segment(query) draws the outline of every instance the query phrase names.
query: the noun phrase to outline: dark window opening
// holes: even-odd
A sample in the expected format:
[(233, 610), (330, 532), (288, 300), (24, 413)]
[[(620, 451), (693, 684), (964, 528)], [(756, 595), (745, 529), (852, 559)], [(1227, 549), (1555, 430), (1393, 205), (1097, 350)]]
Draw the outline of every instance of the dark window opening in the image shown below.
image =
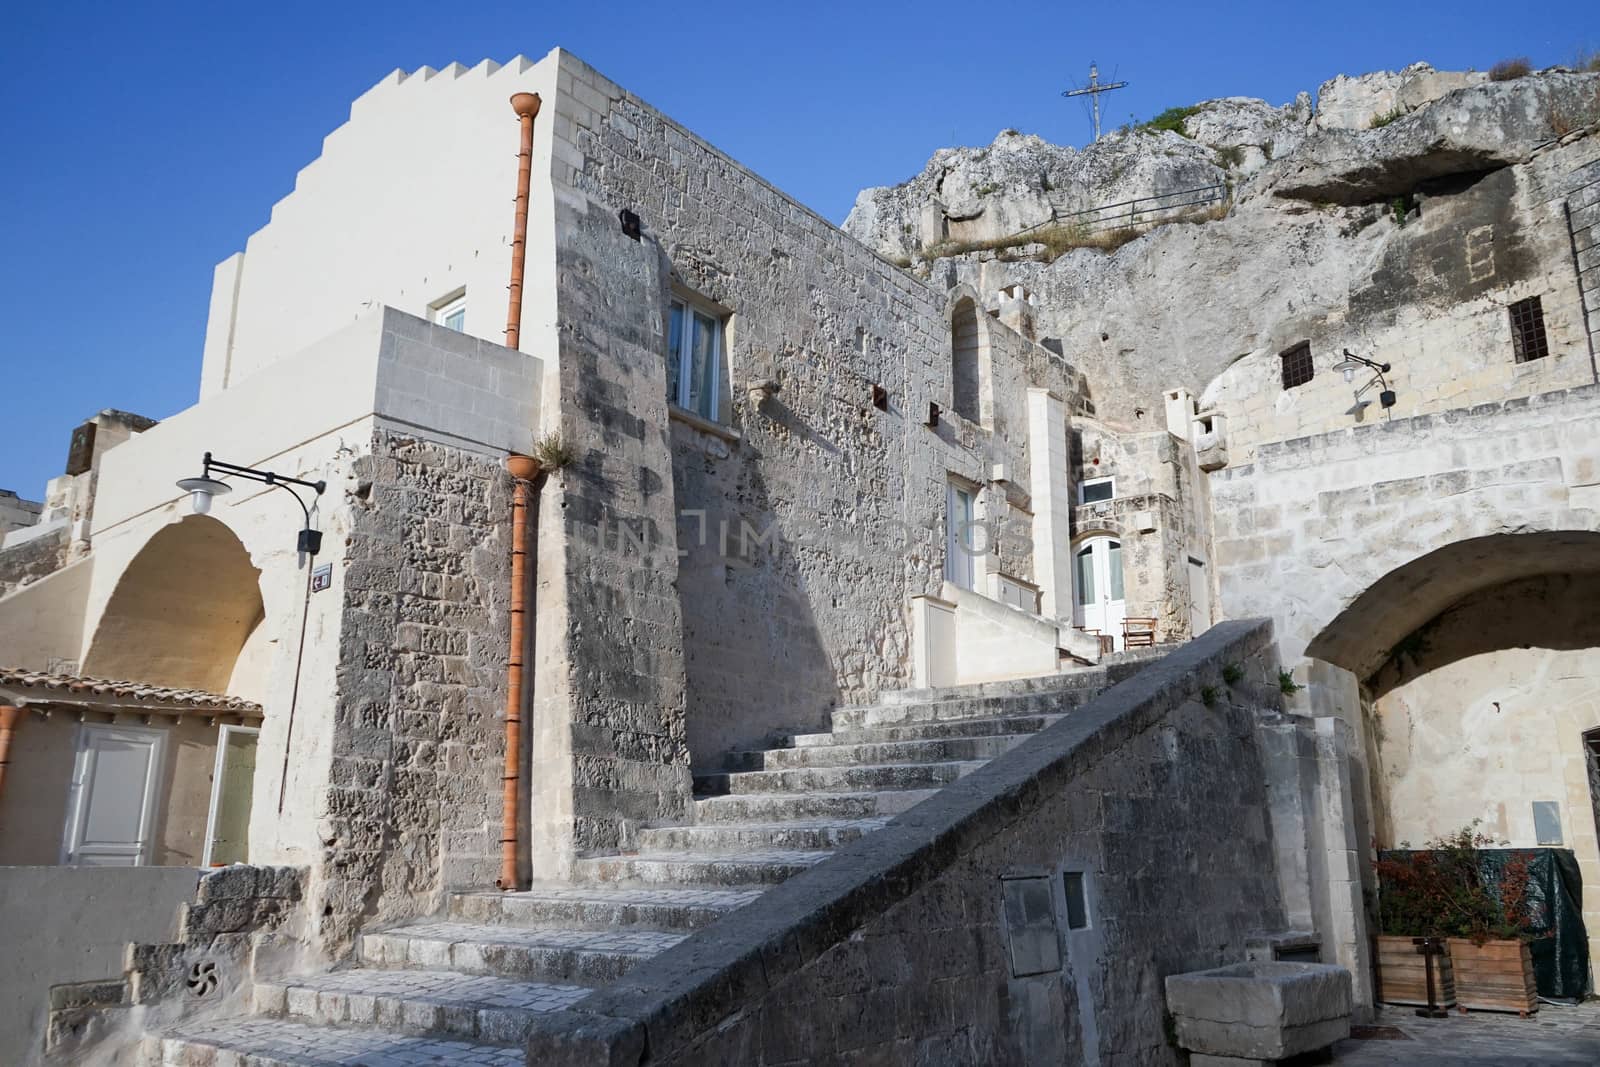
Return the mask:
[(1309, 340), (1299, 343), (1280, 354), (1283, 390), (1288, 390), (1310, 382), (1314, 375), (1314, 368)]
[(1089, 924), (1083, 872), (1069, 871), (1064, 873), (1064, 881), (1067, 915), (1067, 925), (1069, 930), (1086, 929)]
[(1515, 362), (1519, 364), (1546, 357), (1549, 353), (1540, 297), (1536, 296), (1510, 304), (1509, 311), (1513, 341)]
[(980, 337), (976, 306), (969, 298), (958, 303), (952, 318), (953, 410), (967, 420), (977, 422), (980, 417), (980, 382), (979, 361)]

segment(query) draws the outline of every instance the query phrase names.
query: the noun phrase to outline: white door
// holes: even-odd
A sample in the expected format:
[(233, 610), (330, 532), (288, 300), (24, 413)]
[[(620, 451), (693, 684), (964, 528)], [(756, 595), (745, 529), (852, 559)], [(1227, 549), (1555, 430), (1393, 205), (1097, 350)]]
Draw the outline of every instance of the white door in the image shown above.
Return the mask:
[(64, 864), (90, 866), (136, 866), (150, 862), (153, 843), (156, 802), (164, 767), (165, 733), (159, 730), (85, 724), (80, 727), (61, 859)]
[(973, 494), (967, 489), (952, 483), (947, 488), (947, 547), (944, 572), (946, 580), (961, 588), (970, 590), (974, 588), (974, 548), (977, 544), (978, 532), (974, 525), (975, 513)]
[(1124, 648), (1122, 629), (1125, 612), (1121, 543), (1111, 537), (1096, 537), (1081, 544), (1075, 554), (1075, 624), (1085, 629), (1113, 636), (1115, 650)]
[(246, 862), (248, 858), (248, 835), (259, 729), (239, 726), (222, 726), (219, 733), (203, 865), (210, 867)]
[(1189, 586), (1191, 597), (1191, 638), (1200, 636), (1212, 626), (1209, 583), (1204, 563), (1200, 560), (1189, 556), (1188, 563)]

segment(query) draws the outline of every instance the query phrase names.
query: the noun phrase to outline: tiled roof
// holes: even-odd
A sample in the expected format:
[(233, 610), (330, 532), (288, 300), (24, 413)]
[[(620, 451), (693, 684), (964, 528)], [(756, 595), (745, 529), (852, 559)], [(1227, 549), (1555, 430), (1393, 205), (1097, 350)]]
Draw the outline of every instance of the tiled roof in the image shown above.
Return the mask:
[(52, 694), (58, 694), (60, 699), (81, 704), (99, 701), (110, 704), (191, 708), (197, 711), (212, 711), (259, 715), (263, 712), (260, 704), (237, 697), (216, 694), (200, 690), (167, 687), (138, 682), (90, 678), (14, 668), (0, 667), (0, 688), (38, 691), (36, 702), (48, 703)]

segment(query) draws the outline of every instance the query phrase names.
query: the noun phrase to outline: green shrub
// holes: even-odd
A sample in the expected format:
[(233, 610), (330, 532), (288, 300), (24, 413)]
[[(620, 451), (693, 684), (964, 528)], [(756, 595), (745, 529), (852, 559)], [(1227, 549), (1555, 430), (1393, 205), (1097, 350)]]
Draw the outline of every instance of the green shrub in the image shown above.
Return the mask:
[(1197, 106), (1167, 108), (1150, 120), (1138, 125), (1136, 129), (1154, 132), (1170, 131), (1187, 137), (1184, 127), (1185, 120), (1195, 114), (1201, 109)]
[(1280, 669), (1278, 678), (1281, 692), (1290, 696), (1304, 687), (1296, 683), (1291, 672), (1288, 670)]
[(1222, 676), (1224, 683), (1230, 686), (1236, 685), (1244, 678), (1244, 669), (1239, 663), (1230, 663), (1225, 665), (1222, 670)]
[(1229, 169), (1235, 169), (1243, 163), (1243, 150), (1241, 146), (1230, 146), (1216, 149), (1216, 156), (1220, 165)]
[(1207, 708), (1211, 708), (1216, 705), (1219, 694), (1217, 688), (1210, 686), (1203, 686), (1200, 691), (1200, 697), (1202, 702)]
[(1497, 82), (1509, 81), (1524, 77), (1531, 73), (1532, 69), (1530, 60), (1525, 56), (1500, 60), (1489, 69), (1489, 80)]
[(1369, 123), (1369, 128), (1378, 129), (1386, 126), (1410, 113), (1404, 106), (1398, 106), (1390, 111), (1373, 116)]

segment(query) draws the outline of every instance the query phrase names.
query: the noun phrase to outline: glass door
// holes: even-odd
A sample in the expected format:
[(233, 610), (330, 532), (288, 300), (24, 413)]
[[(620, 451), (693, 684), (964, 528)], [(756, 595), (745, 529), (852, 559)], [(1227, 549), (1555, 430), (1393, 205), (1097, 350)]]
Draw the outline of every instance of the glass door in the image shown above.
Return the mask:
[(1086, 630), (1113, 637), (1113, 647), (1119, 651), (1125, 646), (1121, 627), (1125, 616), (1124, 586), (1121, 542), (1112, 537), (1097, 537), (1084, 542), (1075, 553), (1074, 568), (1075, 625)]
[(204, 866), (218, 866), (246, 862), (248, 858), (248, 837), (253, 795), (253, 785), (259, 729), (239, 726), (222, 726), (219, 734), (204, 860)]

